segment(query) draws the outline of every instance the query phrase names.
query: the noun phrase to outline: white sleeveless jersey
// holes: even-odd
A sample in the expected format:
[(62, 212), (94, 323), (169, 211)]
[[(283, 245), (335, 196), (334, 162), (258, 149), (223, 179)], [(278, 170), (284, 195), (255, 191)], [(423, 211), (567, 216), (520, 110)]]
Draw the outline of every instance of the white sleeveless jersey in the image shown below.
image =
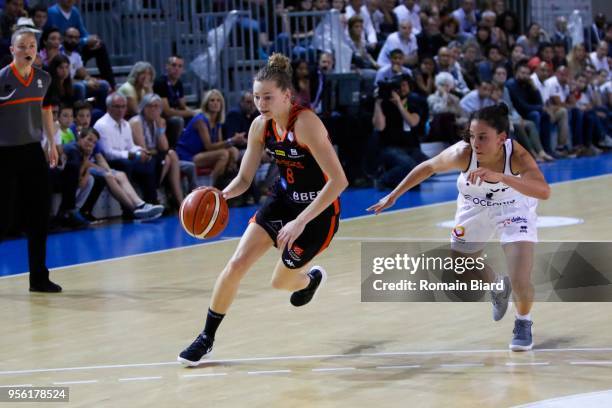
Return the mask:
[[(495, 207), (516, 205), (518, 202), (528, 198), (507, 185), (503, 183), (491, 183), (484, 181), (479, 185), (469, 182), (467, 178), (469, 172), (478, 168), (478, 162), (476, 152), (472, 150), (470, 161), (467, 171), (461, 172), (457, 180), (457, 186), (459, 191), (458, 204), (460, 207), (467, 206), (475, 206), (488, 208)], [(517, 174), (512, 173), (511, 166), (511, 162), (513, 150), (513, 144), (511, 139), (507, 139), (504, 143), (503, 147), (504, 151), (504, 174), (515, 177), (521, 177)]]
[[(537, 218), (536, 209), (538, 200), (524, 195), (503, 183), (489, 183), (484, 181), (480, 186), (467, 181), (467, 176), (469, 172), (478, 168), (478, 163), (476, 153), (472, 152), (468, 169), (460, 174), (457, 181), (457, 185), (459, 192), (455, 217), (455, 226), (451, 232), (451, 244), (452, 248), (461, 252), (471, 253), (483, 249), (485, 244), (497, 233), (502, 243), (521, 241), (537, 242)], [(511, 140), (506, 140), (503, 145), (504, 153), (504, 174), (515, 177), (521, 177), (511, 171), (511, 162), (513, 150), (513, 144)]]

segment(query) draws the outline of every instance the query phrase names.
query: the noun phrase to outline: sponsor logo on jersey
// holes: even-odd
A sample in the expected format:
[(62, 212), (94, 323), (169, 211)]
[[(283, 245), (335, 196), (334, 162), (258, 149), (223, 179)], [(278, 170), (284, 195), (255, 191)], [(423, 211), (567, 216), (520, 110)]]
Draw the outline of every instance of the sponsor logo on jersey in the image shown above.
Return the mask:
[(528, 222), (527, 217), (515, 216), (514, 217), (505, 219), (503, 222), (503, 226), (507, 226), (511, 224), (527, 224)]
[(289, 131), (287, 135), (287, 139), (291, 142), (293, 142), (295, 139), (294, 135), (292, 131)]
[(297, 156), (298, 154), (297, 150), (293, 148), (290, 149), (290, 154), (293, 156)]
[(0, 96), (0, 101), (4, 101), (9, 99), (13, 96), (16, 91), (16, 89), (13, 89), (9, 94), (4, 96)]
[(455, 238), (460, 238), (464, 236), (465, 234), (465, 227), (461, 226), (455, 226), (452, 231), (453, 236), (457, 237)]
[(294, 191), (291, 196), (292, 201), (299, 203), (308, 203), (314, 201), (320, 192), (321, 191), (300, 192)]
[(287, 266), (295, 267), (295, 263), (290, 259), (286, 259), (286, 257), (284, 260), (285, 264), (289, 265)]
[(276, 161), (279, 166), (293, 167), (299, 169), (303, 169), (305, 168), (303, 164), (302, 163), (298, 161), (294, 161), (283, 159), (277, 159)]
[(282, 156), (285, 157), (286, 155), (285, 151), (279, 149), (275, 149), (274, 154), (278, 156)]
[(520, 233), (528, 233), (528, 227), (526, 225), (522, 225), (521, 227), (520, 225)]
[[(476, 197), (474, 197), (468, 194), (464, 194), (464, 199), (473, 204), (485, 207), (491, 207), (509, 205), (516, 203), (516, 199), (513, 199), (505, 201), (496, 202), (487, 200), (487, 199), (483, 199)], [(487, 197), (488, 198), (488, 194)]]
[(43, 84), (41, 79), (39, 79), (38, 78), (37, 83), (38, 88), (43, 88)]

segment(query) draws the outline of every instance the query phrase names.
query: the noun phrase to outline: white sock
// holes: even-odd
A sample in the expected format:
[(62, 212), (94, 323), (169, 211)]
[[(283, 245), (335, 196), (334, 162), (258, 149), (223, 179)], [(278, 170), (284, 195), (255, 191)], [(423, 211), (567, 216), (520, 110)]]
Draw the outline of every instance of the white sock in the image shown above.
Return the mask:
[(526, 320), (531, 321), (531, 314), (529, 313), (525, 315), (521, 315), (517, 313), (516, 314), (516, 318), (519, 320)]

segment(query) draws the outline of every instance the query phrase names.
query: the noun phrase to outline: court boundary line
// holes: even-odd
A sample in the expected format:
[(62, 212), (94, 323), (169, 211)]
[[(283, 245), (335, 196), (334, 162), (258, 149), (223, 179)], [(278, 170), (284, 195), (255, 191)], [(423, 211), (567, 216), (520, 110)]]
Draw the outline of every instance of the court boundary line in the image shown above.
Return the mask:
[[(197, 244), (164, 249), (160, 250), (116, 257), (81, 263), (74, 264), (51, 268), (50, 271), (57, 271), (74, 267), (95, 265), (95, 264), (109, 261), (122, 260), (152, 254), (164, 253), (182, 249), (193, 248), (209, 245), (213, 245), (225, 242), (239, 239), (241, 237), (231, 237), (226, 239), (221, 239), (217, 241), (201, 243)], [(373, 217), (412, 211), (420, 209), (445, 205), (451, 203), (455, 203), (457, 199), (445, 201), (418, 206), (386, 211), (378, 214), (368, 214), (341, 219), (340, 223), (358, 220)], [(551, 185), (557, 185), (568, 184), (583, 181), (589, 181), (607, 177), (612, 177), (612, 174), (604, 174), (593, 176), (577, 179), (551, 183)], [(23, 276), (29, 274), (29, 271), (19, 273), (5, 276), (0, 276), (0, 280)]]
[[(207, 365), (218, 363), (231, 363), (248, 362), (271, 361), (308, 360), (317, 359), (379, 357), (408, 356), (431, 356), (451, 354), (466, 355), (475, 354), (498, 353), (506, 353), (512, 355), (513, 352), (508, 349), (475, 349), (473, 350), (438, 350), (394, 352), (364, 353), (338, 354), (307, 355), (253, 357), (212, 360), (207, 360)], [(45, 368), (22, 370), (18, 370), (0, 371), (0, 376), (11, 375), (30, 374), (52, 372), (62, 372), (107, 369), (120, 368), (132, 368), (173, 365), (174, 367), (181, 364), (177, 361), (170, 362), (146, 363), (98, 365), (55, 368)], [(541, 353), (590, 352), (612, 352), (612, 347), (595, 347), (591, 348), (577, 348), (533, 349), (530, 353)], [(596, 362), (596, 361), (573, 361), (586, 365)], [(606, 360), (601, 360), (606, 362), (605, 366), (612, 363)]]

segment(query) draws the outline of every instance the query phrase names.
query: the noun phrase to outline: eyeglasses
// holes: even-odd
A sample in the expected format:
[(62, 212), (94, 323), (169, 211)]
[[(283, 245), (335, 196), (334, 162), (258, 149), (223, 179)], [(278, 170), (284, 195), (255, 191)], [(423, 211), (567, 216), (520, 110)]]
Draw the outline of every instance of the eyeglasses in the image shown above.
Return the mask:
[(114, 104), (110, 106), (113, 108), (119, 109), (123, 109), (127, 108), (127, 105), (116, 105)]

